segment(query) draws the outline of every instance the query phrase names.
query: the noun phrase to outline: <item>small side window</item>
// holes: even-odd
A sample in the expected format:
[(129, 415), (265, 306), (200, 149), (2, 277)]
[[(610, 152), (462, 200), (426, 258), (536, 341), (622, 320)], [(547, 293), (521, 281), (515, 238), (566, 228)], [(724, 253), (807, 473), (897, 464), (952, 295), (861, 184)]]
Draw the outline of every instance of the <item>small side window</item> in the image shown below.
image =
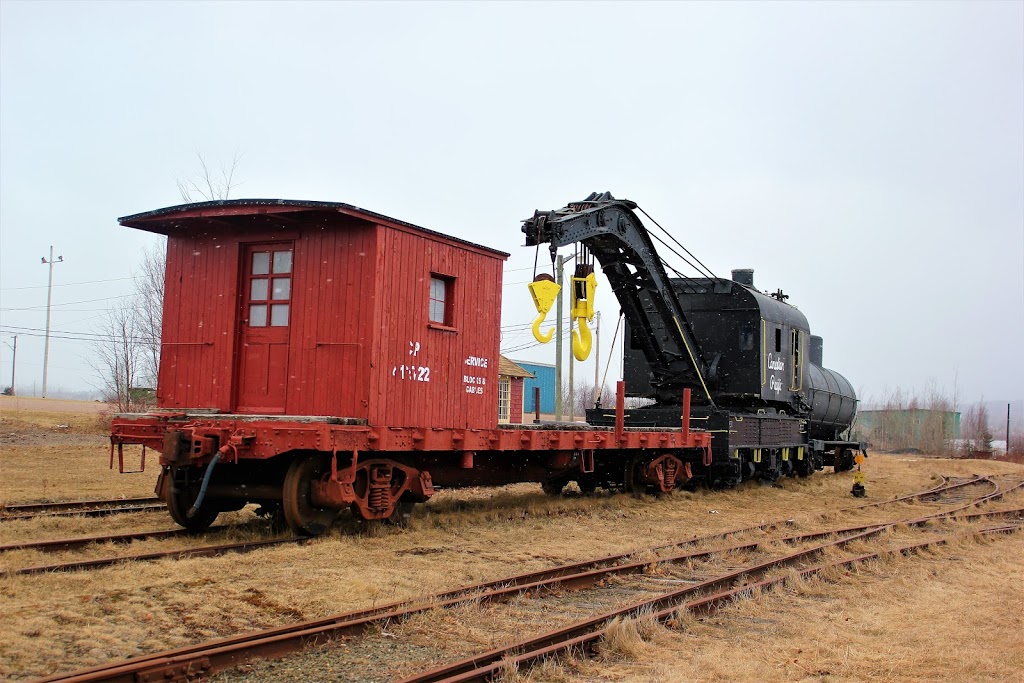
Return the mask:
[(796, 391), (802, 390), (802, 379), (803, 375), (802, 370), (802, 333), (798, 330), (794, 328), (791, 332), (792, 377), (791, 390)]
[(775, 330), (775, 353), (781, 353), (782, 349), (782, 329), (778, 326)]
[(429, 314), (428, 318), (431, 323), (452, 327), (454, 319), (452, 313), (454, 279), (436, 274), (431, 274), (429, 298)]
[(754, 346), (754, 331), (751, 325), (748, 324), (741, 327), (739, 333), (739, 349), (746, 351), (753, 350)]

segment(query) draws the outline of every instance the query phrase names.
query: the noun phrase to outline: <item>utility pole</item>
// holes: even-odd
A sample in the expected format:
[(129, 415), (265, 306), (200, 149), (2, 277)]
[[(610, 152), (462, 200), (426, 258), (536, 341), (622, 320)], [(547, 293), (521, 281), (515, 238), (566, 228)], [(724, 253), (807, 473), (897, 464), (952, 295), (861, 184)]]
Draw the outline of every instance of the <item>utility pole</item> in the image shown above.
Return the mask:
[(48, 291), (46, 325), (44, 349), (44, 356), (42, 386), (42, 398), (46, 398), (47, 386), (48, 356), (50, 333), (52, 295), (53, 264), (64, 262), (63, 256), (59, 256), (54, 262), (53, 251), (53, 246), (51, 245), (49, 251), (49, 260), (43, 256), (42, 260), (42, 264), (49, 265)]
[(556, 314), (556, 347), (555, 390), (555, 403), (556, 421), (562, 421), (563, 415), (561, 376), (562, 370), (562, 356), (563, 334), (562, 327), (563, 305), (563, 279), (564, 257), (558, 254), (556, 264), (556, 279), (560, 289), (557, 297)]
[(10, 395), (14, 396), (18, 393), (14, 389), (14, 372), (17, 368), (17, 335), (14, 335), (14, 345), (10, 348), (14, 349), (14, 355), (11, 356), (10, 361)]
[[(1010, 403), (1007, 403), (1007, 455), (1010, 456)], [(18, 339), (15, 336), (14, 339)]]

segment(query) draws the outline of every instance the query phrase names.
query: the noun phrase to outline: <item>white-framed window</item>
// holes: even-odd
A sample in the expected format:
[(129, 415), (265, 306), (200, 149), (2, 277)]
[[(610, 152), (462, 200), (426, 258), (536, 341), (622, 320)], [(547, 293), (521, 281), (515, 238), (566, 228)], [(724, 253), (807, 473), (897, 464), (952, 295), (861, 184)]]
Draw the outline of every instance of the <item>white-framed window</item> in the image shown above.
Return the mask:
[(454, 279), (440, 275), (432, 273), (430, 279), (429, 306), (429, 322), (437, 325), (448, 326), (453, 326), (452, 304)]
[(251, 327), (287, 327), (289, 323), (292, 265), (292, 250), (272, 247), (268, 247), (252, 251), (248, 277), (247, 307), (248, 315), (247, 324)]
[(510, 419), (511, 383), (510, 377), (500, 377), (498, 385), (498, 423), (509, 423)]

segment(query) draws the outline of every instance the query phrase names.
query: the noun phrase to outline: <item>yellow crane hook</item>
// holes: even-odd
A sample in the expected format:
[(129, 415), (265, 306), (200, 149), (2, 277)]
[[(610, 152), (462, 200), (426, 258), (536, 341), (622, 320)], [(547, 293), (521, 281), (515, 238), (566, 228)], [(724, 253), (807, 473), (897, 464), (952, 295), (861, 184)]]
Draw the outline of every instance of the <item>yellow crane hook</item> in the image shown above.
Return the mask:
[(592, 321), (594, 316), (594, 296), (597, 284), (596, 277), (591, 268), (589, 273), (581, 278), (579, 272), (573, 277), (571, 317), (577, 321), (579, 329), (573, 331), (572, 347), (574, 356), (578, 361), (583, 361), (588, 358), (592, 348), (592, 335), (586, 321)]
[(545, 274), (539, 274), (528, 286), (538, 313), (532, 325), (533, 334), (536, 340), (541, 343), (549, 343), (554, 333), (554, 328), (549, 329), (546, 333), (540, 331), (540, 327), (555, 301), (561, 289), (560, 285), (554, 281), (552, 276)]

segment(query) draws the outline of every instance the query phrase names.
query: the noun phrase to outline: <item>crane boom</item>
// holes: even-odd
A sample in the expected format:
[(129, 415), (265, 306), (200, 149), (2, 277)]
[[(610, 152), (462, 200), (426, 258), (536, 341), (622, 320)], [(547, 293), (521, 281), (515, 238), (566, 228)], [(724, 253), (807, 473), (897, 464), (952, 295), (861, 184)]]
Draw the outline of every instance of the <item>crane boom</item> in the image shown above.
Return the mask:
[[(683, 388), (692, 388), (700, 401), (714, 407), (709, 385), (713, 383), (716, 363), (709, 365), (704, 357), (646, 228), (634, 212), (636, 202), (616, 199), (608, 193), (593, 193), (587, 199), (553, 211), (537, 211), (532, 218), (526, 219), (522, 229), (526, 236), (526, 247), (548, 243), (553, 253), (558, 247), (578, 243), (587, 247), (602, 266), (631, 329), (634, 345), (643, 352), (652, 370), (652, 385), (660, 403), (673, 404), (680, 402)], [(668, 332), (664, 337), (654, 331), (662, 326)], [(664, 321), (664, 325), (652, 325), (655, 318)]]

